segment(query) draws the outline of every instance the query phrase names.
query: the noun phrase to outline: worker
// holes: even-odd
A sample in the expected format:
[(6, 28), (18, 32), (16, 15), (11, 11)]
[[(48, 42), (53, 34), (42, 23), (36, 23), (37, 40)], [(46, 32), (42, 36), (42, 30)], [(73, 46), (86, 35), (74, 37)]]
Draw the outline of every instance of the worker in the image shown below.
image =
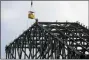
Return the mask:
[(28, 16), (28, 18), (33, 19), (35, 19), (35, 16), (33, 11), (29, 11)]

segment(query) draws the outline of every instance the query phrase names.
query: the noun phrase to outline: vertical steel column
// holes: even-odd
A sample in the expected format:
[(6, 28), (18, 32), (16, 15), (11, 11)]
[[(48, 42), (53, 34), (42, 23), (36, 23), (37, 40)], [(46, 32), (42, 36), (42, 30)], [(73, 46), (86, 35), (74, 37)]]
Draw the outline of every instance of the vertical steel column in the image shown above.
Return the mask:
[(15, 51), (15, 60), (16, 58), (16, 48), (17, 50), (16, 42), (14, 43), (15, 49), (14, 47)]
[(7, 52), (7, 44), (5, 48), (6, 56), (6, 60), (8, 55)]
[(38, 39), (37, 38), (38, 36), (39, 38), (40, 34), (38, 34), (38, 20), (36, 18), (36, 24), (35, 31), (36, 29), (35, 35), (36, 33), (35, 37), (36, 36), (36, 45), (35, 43), (36, 49), (36, 56), (35, 56), (37, 59), (37, 55), (38, 51), (37, 50), (38, 48), (37, 45), (38, 47), (37, 43)]
[(35, 31), (34, 33), (35, 29), (34, 27), (33, 29), (33, 40), (32, 38), (33, 42), (32, 46), (33, 50), (33, 54), (32, 59), (34, 59), (34, 43), (35, 45), (34, 41), (35, 43), (34, 39)]
[[(24, 48), (25, 46), (24, 50), (25, 48), (25, 53), (28, 53), (26, 51), (26, 47), (27, 37), (25, 37), (26, 40), (24, 42)], [(24, 59), (26, 59), (26, 55), (24, 55)]]

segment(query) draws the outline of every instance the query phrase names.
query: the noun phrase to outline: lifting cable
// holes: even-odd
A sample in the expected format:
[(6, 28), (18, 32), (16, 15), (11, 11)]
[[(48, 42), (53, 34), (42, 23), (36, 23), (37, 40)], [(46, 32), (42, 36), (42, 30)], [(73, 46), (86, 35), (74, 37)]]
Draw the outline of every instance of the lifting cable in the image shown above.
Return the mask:
[[(28, 13), (28, 18), (31, 19), (35, 19), (35, 14), (32, 8), (33, 6), (33, 0), (31, 0), (31, 4), (30, 11)], [(28, 20), (27, 22), (27, 29), (28, 27)]]
[(31, 8), (33, 4), (33, 1), (31, 0)]
[(35, 19), (35, 15), (33, 10), (31, 10), (33, 6), (33, 1), (31, 0), (31, 8), (28, 15), (28, 18), (33, 19)]

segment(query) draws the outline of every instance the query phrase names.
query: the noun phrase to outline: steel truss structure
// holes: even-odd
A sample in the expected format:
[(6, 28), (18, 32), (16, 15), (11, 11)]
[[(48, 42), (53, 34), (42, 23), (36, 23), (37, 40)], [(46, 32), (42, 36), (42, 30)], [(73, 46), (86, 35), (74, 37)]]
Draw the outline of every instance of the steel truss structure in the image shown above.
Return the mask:
[(17, 38), (7, 46), (5, 47), (6, 55), (6, 59), (89, 59), (89, 29), (83, 26), (76, 22), (38, 22), (38, 20), (36, 20), (36, 22), (29, 28), (25, 31)]

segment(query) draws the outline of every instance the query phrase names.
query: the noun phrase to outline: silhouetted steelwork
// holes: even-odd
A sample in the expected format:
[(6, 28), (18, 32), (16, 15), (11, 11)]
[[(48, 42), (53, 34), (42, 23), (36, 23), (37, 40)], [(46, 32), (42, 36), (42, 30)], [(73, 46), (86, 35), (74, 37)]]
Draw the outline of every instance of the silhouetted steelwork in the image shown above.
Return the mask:
[(89, 29), (83, 26), (76, 22), (38, 22), (36, 19), (36, 21), (30, 28), (23, 32), (23, 34), (21, 35), (12, 42), (7, 46), (6, 47), (5, 52), (6, 50), (6, 59), (89, 59)]

